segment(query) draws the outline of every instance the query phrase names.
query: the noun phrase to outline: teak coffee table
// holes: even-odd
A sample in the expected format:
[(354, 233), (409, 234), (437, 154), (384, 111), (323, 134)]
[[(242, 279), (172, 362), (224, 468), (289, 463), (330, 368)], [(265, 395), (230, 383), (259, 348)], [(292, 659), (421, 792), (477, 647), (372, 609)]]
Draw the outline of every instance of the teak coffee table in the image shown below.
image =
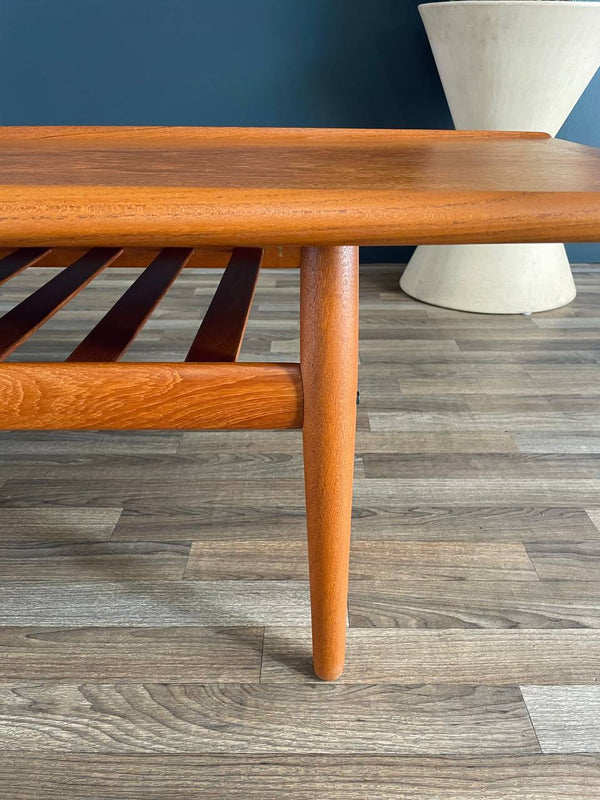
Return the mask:
[[(0, 429), (166, 429), (303, 428), (314, 664), (316, 675), (333, 680), (342, 672), (344, 658), (358, 360), (358, 245), (379, 245), (600, 240), (600, 151), (537, 134), (437, 131), (144, 128), (41, 128), (0, 128), (0, 246), (6, 250), (0, 264), (0, 283), (32, 265), (65, 265), (65, 269), (0, 319), (0, 359), (5, 358), (108, 265), (150, 264), (64, 363), (8, 363), (0, 365)], [(229, 264), (184, 363), (118, 363), (121, 356), (183, 267), (225, 263)], [(301, 341), (300, 363), (236, 363), (262, 258), (281, 265), (300, 253), (301, 285), (300, 299)]]

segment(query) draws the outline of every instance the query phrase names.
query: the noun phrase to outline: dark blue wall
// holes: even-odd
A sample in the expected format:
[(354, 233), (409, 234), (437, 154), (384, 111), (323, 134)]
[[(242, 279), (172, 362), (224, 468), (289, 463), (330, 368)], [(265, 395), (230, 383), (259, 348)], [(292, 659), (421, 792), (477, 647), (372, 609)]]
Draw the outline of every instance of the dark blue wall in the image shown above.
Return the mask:
[[(141, 124), (400, 127), (451, 128), (451, 120), (417, 8), (417, 0), (0, 0), (0, 124)], [(600, 79), (596, 77), (561, 132), (561, 136), (600, 146)], [(570, 252), (577, 260), (600, 260), (600, 247), (580, 245)], [(393, 254), (406, 256), (407, 248)]]

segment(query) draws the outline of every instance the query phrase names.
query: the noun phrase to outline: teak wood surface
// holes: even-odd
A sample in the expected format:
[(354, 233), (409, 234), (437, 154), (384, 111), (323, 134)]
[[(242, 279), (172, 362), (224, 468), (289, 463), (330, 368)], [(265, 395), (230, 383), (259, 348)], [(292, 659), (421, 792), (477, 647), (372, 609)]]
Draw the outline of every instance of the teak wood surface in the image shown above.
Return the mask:
[(343, 670), (344, 659), (352, 496), (358, 367), (358, 248), (340, 248), (306, 248), (301, 266), (300, 307), (300, 354), (304, 401), (303, 443), (314, 658), (314, 670), (322, 678), (333, 681)]
[[(55, 247), (51, 248), (22, 248), (19, 252), (19, 262), (26, 260), (28, 255), (31, 261), (22, 265), (23, 270), (26, 266), (63, 268), (74, 262), (88, 251), (89, 247)], [(230, 260), (233, 248), (229, 246), (202, 246), (194, 248), (192, 256), (185, 264), (185, 268), (225, 268)], [(264, 247), (261, 269), (280, 268), (298, 268), (300, 263), (301, 248), (297, 246)], [(139, 247), (126, 247), (111, 267), (120, 269), (143, 268), (150, 265), (161, 252), (162, 247), (147, 248)], [(12, 248), (0, 248), (0, 259), (4, 259), (16, 251)], [(0, 283), (7, 278), (4, 273), (8, 271), (8, 265), (5, 270), (0, 269)], [(17, 273), (12, 271), (10, 277)], [(13, 262), (13, 268), (18, 265)]]
[(205, 314), (201, 325), (186, 357), (186, 361), (199, 362), (229, 362), (237, 360), (241, 347), (251, 307), (263, 255), (261, 249), (250, 249), (240, 248), (235, 251), (210, 305)]
[(288, 363), (198, 364), (162, 363), (16, 363), (0, 365), (0, 429), (50, 430), (55, 429), (174, 429), (297, 428), (302, 426), (302, 388), (298, 364)]
[(550, 138), (545, 134), (447, 131), (172, 128), (7, 128), (0, 129), (0, 244), (11, 246), (56, 245), (225, 246), (406, 244), (468, 242), (595, 240), (600, 234), (600, 154), (591, 148)]
[[(128, 264), (153, 263), (64, 363), (0, 364), (0, 427), (28, 429), (303, 428), (314, 662), (316, 675), (329, 681), (342, 673), (344, 657), (358, 359), (358, 245), (550, 241), (593, 241), (600, 238), (600, 151), (533, 133), (505, 132), (178, 128), (45, 128), (0, 128), (0, 246), (6, 256), (0, 276), (9, 279), (33, 263), (61, 263), (64, 248), (93, 248), (65, 261), (67, 269), (0, 319), (0, 358), (8, 356), (108, 264), (125, 256)], [(198, 258), (228, 266), (185, 363), (107, 363), (119, 359), (187, 261), (193, 265), (192, 248)], [(238, 356), (264, 248), (271, 248), (265, 262), (290, 264), (301, 255), (301, 364), (232, 363)], [(184, 248), (173, 263), (169, 248)]]
[(105, 362), (116, 361), (121, 357), (192, 255), (193, 250), (184, 248), (165, 248), (137, 279), (71, 354), (66, 361), (83, 362)]

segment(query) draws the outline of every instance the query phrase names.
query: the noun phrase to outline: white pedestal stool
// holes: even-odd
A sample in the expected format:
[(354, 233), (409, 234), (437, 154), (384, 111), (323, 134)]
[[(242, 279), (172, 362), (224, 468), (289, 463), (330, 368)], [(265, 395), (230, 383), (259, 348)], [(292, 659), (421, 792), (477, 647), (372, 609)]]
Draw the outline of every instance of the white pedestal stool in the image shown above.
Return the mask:
[[(456, 129), (545, 131), (554, 137), (600, 65), (600, 2), (571, 2), (567, 0), (460, 0), (456, 2), (428, 3), (419, 7), (432, 48)], [(430, 304), (467, 311), (490, 313), (528, 313), (561, 307), (574, 299), (576, 292), (564, 244), (539, 244), (421, 246), (416, 249), (399, 283), (408, 295)]]

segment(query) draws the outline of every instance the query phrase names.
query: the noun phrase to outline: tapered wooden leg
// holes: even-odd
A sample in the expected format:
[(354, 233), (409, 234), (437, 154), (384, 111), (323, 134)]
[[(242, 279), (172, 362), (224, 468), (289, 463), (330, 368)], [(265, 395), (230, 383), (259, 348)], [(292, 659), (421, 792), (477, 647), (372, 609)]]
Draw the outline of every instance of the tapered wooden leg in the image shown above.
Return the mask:
[(355, 434), (358, 360), (358, 247), (307, 247), (303, 252), (301, 267), (301, 369), (304, 397), (304, 420), (303, 437), (314, 665), (315, 673), (324, 680), (334, 680), (342, 672), (344, 663)]

